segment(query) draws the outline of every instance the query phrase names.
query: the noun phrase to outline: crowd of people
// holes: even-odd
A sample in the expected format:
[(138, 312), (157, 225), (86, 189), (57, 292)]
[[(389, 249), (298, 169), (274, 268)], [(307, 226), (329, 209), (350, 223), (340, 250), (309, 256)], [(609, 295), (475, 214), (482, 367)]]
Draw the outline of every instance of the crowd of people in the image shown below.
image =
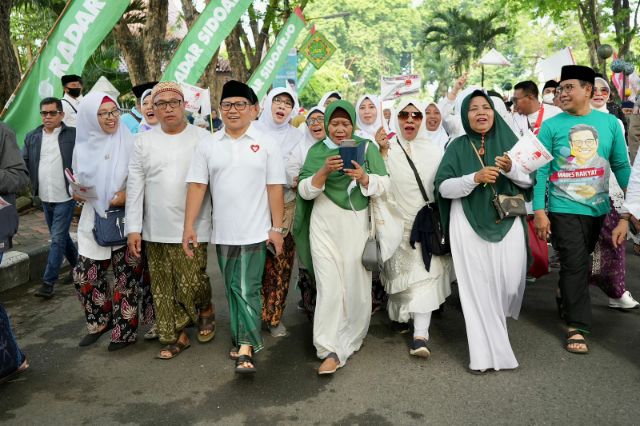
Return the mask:
[[(53, 298), (64, 257), (72, 267), (72, 279), (88, 326), (79, 346), (94, 345), (103, 334), (110, 334), (109, 352), (135, 344), (140, 324), (149, 325), (144, 339), (158, 339), (162, 346), (155, 357), (172, 360), (191, 345), (187, 327), (195, 324), (198, 343), (211, 342), (216, 332), (215, 310), (207, 267), (207, 251), (214, 246), (227, 297), (233, 345), (228, 352), (238, 374), (255, 373), (254, 355), (263, 349), (263, 325), (276, 339), (289, 335), (282, 319), (296, 258), (300, 307), (313, 323), (313, 341), (320, 363), (317, 374), (332, 375), (362, 346), (373, 313), (383, 308), (401, 332), (414, 331), (408, 354), (424, 358), (430, 357), (429, 330), (432, 313), (441, 308), (456, 282), (464, 316), (469, 349), (469, 372), (476, 374), (519, 367), (509, 340), (506, 318), (519, 316), (526, 287), (531, 240), (551, 241), (561, 268), (556, 301), (560, 318), (566, 323), (566, 350), (580, 355), (590, 352), (586, 339), (592, 326), (589, 284), (597, 285), (608, 295), (611, 308), (628, 309), (639, 307), (625, 286), (625, 245), (631, 221), (640, 216), (640, 162), (632, 171), (624, 119), (633, 109), (609, 112), (611, 91), (605, 79), (586, 66), (564, 66), (559, 81), (546, 81), (541, 94), (533, 81), (518, 82), (510, 99), (478, 86), (466, 87), (466, 75), (457, 80), (449, 93), (437, 102), (402, 97), (392, 109), (384, 109), (379, 97), (368, 93), (352, 105), (337, 91), (326, 93), (316, 105), (302, 112), (295, 90), (273, 88), (261, 103), (247, 84), (231, 80), (224, 85), (220, 98), (221, 121), (210, 132), (186, 121), (183, 88), (176, 82), (152, 82), (132, 88), (138, 105), (124, 116), (116, 98), (95, 90), (83, 97), (81, 77), (63, 76), (64, 98), (44, 98), (40, 103), (41, 124), (26, 136), (21, 158), (12, 131), (1, 126), (0, 193), (7, 201), (30, 180), (32, 194), (40, 198), (52, 241), (42, 283), (35, 296)], [(508, 153), (530, 131), (553, 156), (553, 161), (527, 174)], [(17, 346), (3, 307), (0, 311), (0, 336), (10, 343), (11, 360), (3, 359), (0, 377), (7, 378), (28, 368), (28, 361)], [(16, 209), (2, 209), (4, 238), (0, 258), (17, 226)], [(82, 203), (76, 244), (68, 233), (77, 203)], [(375, 268), (365, 258), (372, 242), (380, 246)], [(501, 200), (514, 204), (511, 214)]]

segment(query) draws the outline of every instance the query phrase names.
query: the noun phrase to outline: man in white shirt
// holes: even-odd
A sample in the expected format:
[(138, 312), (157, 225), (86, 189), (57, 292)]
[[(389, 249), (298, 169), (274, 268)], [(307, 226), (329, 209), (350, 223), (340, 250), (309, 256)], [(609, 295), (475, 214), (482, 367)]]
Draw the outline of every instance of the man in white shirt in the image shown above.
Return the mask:
[(171, 359), (189, 347), (189, 338), (184, 328), (193, 322), (198, 324), (198, 339), (202, 344), (209, 341), (215, 336), (215, 314), (211, 299), (211, 287), (206, 271), (208, 233), (210, 229), (211, 214), (209, 197), (194, 216), (195, 228), (200, 231), (200, 243), (191, 258), (187, 258), (181, 247), (184, 220), (187, 185), (185, 180), (195, 148), (200, 140), (207, 136), (208, 132), (187, 123), (185, 119), (184, 95), (179, 84), (172, 82), (162, 82), (155, 86), (151, 95), (154, 112), (161, 126), (138, 135), (130, 163), (127, 183), (126, 224), (129, 248), (135, 256), (141, 256), (143, 239), (148, 260), (156, 317), (156, 325), (160, 342), (166, 345), (156, 357), (163, 359)]
[(278, 144), (272, 139), (257, 131), (253, 123), (259, 111), (258, 99), (252, 89), (244, 83), (231, 80), (223, 88), (220, 103), (224, 125), (222, 130), (201, 141), (196, 149), (187, 178), (189, 185), (183, 237), (183, 249), (188, 256), (193, 256), (202, 234), (195, 229), (194, 224), (207, 190), (211, 191), (213, 202), (213, 231), (210, 242), (216, 244), (218, 261), (224, 280), (229, 307), (232, 336), (235, 345), (230, 354), (236, 360), (236, 373), (254, 373), (253, 353), (263, 349), (261, 333), (261, 289), (267, 246), (277, 255), (282, 254), (284, 205), (283, 186), (286, 182), (285, 169)]
[(540, 129), (542, 122), (562, 112), (562, 110), (552, 105), (540, 102), (538, 98), (539, 94), (537, 85), (532, 81), (529, 80), (517, 83), (514, 87), (514, 93), (513, 97), (516, 114), (514, 114), (514, 122), (517, 128), (520, 132), (519, 136), (523, 136), (525, 130), (530, 129), (536, 136)]
[(69, 127), (63, 123), (64, 115), (62, 103), (58, 98), (45, 98), (40, 103), (40, 113), (43, 124), (26, 135), (23, 150), (23, 156), (29, 172), (33, 196), (40, 197), (46, 222), (50, 232), (51, 240), (47, 263), (43, 277), (43, 285), (35, 292), (35, 296), (50, 299), (54, 293), (54, 286), (58, 280), (60, 267), (65, 256), (71, 266), (75, 267), (78, 257), (77, 247), (70, 237), (69, 230), (75, 208), (75, 201), (72, 199), (64, 173), (65, 168), (71, 169), (76, 132), (74, 127)]
[(64, 118), (63, 120), (66, 125), (70, 127), (76, 127), (77, 113), (80, 103), (83, 97), (82, 94), (83, 85), (81, 76), (76, 75), (65, 75), (61, 78), (64, 94), (62, 101), (64, 114)]

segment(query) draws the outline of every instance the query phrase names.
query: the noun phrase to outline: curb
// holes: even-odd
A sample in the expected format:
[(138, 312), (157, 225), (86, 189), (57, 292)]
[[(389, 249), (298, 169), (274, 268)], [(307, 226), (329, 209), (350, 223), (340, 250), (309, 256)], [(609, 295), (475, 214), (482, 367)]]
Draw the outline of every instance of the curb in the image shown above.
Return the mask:
[[(5, 252), (0, 267), (0, 293), (28, 283), (32, 281), (39, 282), (43, 275), (46, 267), (49, 250), (49, 240), (46, 243), (20, 250), (10, 250)], [(68, 269), (69, 265), (65, 258), (60, 270), (62, 272)], [(77, 243), (76, 233), (71, 233), (72, 239)]]

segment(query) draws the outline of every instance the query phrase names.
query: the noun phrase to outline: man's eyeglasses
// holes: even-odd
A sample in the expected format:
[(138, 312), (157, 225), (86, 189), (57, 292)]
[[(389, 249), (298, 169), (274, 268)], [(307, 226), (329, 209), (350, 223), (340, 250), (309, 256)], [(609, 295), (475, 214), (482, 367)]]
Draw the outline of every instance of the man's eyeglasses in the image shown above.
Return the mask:
[(412, 119), (418, 120), (422, 120), (423, 116), (423, 115), (420, 111), (416, 112), (400, 111), (398, 114), (398, 118), (403, 120), (407, 120), (410, 115)]
[(563, 93), (570, 94), (573, 90), (575, 87), (575, 85), (573, 84), (568, 84), (564, 85), (560, 85), (556, 90), (556, 94), (558, 94), (558, 95)]
[(285, 106), (289, 108), (293, 108), (294, 105), (293, 104), (290, 100), (286, 99), (282, 99), (282, 98), (277, 97), (273, 99), (273, 104), (277, 105), (281, 105)]
[(121, 116), (121, 110), (119, 109), (115, 109), (113, 110), (99, 113), (96, 115), (102, 119), (106, 119), (110, 117), (116, 118)]
[(55, 110), (57, 111), (40, 111), (40, 116), (44, 118), (45, 117), (49, 116), (50, 117), (55, 117), (63, 111), (59, 111)]
[(172, 99), (174, 100), (166, 101), (162, 101), (154, 103), (154, 105), (157, 109), (162, 110), (166, 110), (169, 105), (172, 109), (178, 108), (182, 103), (182, 100)]
[(324, 122), (324, 117), (321, 117), (317, 118), (310, 118), (306, 120), (306, 122), (307, 126), (311, 126), (317, 124), (323, 124)]
[(229, 111), (233, 107), (238, 111), (244, 111), (249, 104), (249, 103), (245, 101), (240, 101), (238, 102), (222, 102), (221, 101), (220, 106), (223, 111)]

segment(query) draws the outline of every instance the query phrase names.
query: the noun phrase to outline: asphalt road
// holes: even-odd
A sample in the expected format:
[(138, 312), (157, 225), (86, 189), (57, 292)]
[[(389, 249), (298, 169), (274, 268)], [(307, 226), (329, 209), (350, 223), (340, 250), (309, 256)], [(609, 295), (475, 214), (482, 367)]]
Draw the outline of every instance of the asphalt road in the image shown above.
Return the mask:
[[(432, 321), (430, 345), (432, 357), (426, 361), (408, 356), (409, 337), (393, 333), (385, 312), (375, 313), (364, 345), (334, 377), (318, 377), (311, 324), (295, 307), (300, 293), (292, 289), (284, 321), (290, 332), (290, 337), (274, 339), (265, 332), (265, 349), (257, 357), (258, 373), (253, 377), (237, 377), (227, 356), (230, 343), (227, 305), (217, 265), (212, 272), (218, 325), (216, 338), (203, 346), (195, 340), (195, 329), (191, 329), (192, 347), (172, 361), (155, 360), (160, 343), (141, 341), (117, 353), (108, 353), (106, 334), (94, 347), (82, 348), (76, 346), (86, 331), (81, 308), (71, 285), (59, 287), (55, 298), (46, 302), (32, 296), (37, 283), (0, 294), (0, 299), (11, 315), (19, 342), (30, 358), (32, 367), (15, 381), (0, 386), (0, 423), (11, 425), (132, 424), (363, 424), (640, 424), (640, 311), (625, 313), (606, 308), (607, 300), (599, 289), (592, 288), (594, 327), (589, 339), (590, 355), (571, 355), (563, 349), (562, 326), (557, 317), (554, 299), (556, 272), (528, 286), (520, 319), (509, 323), (512, 346), (520, 363), (519, 369), (476, 376), (467, 373), (468, 355), (463, 318), (455, 294), (447, 300), (444, 313)], [(628, 289), (640, 297), (640, 258), (628, 254)]]

